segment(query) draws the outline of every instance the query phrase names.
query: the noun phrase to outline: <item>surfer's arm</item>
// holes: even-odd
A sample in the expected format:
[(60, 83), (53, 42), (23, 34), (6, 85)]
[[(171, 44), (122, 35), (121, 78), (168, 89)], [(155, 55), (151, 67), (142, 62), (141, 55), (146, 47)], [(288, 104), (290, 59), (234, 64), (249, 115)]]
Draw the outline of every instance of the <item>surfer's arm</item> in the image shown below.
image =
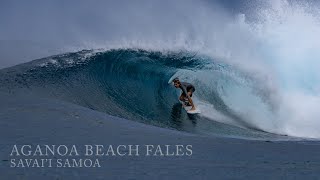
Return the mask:
[(190, 98), (187, 91), (185, 86), (181, 86), (181, 89), (182, 91), (188, 99)]

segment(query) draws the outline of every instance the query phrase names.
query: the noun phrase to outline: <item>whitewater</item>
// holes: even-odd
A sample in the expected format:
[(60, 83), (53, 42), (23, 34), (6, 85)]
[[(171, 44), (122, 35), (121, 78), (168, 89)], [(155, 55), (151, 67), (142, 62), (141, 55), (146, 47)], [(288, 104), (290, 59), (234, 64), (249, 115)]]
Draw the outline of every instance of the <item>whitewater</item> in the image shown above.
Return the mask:
[[(75, 45), (67, 45), (64, 50), (73, 52), (50, 56), (12, 67), (0, 70), (1, 91), (30, 94), (45, 97), (56, 98), (77, 104), (112, 115), (155, 125), (194, 133), (209, 134), (242, 138), (284, 138), (283, 135), (304, 138), (320, 138), (320, 113), (318, 109), (320, 102), (320, 75), (317, 71), (320, 67), (319, 38), (320, 30), (319, 7), (304, 2), (272, 1), (251, 7), (250, 12), (240, 13), (231, 15), (224, 12), (223, 8), (207, 6), (207, 2), (194, 2), (188, 1), (182, 10), (176, 2), (169, 4), (178, 14), (177, 18), (182, 23), (174, 24), (165, 21), (165, 17), (158, 18), (159, 22), (153, 28), (143, 26), (154, 19), (146, 19), (139, 21), (140, 25), (133, 25), (129, 32), (120, 32), (119, 38), (112, 39), (84, 37), (82, 42)], [(200, 117), (192, 118), (181, 112), (181, 106), (177, 101), (178, 92), (167, 81), (174, 76), (194, 84), (196, 88), (195, 96), (202, 113)], [(190, 14), (187, 12), (199, 12)], [(116, 20), (121, 22), (122, 18)]]

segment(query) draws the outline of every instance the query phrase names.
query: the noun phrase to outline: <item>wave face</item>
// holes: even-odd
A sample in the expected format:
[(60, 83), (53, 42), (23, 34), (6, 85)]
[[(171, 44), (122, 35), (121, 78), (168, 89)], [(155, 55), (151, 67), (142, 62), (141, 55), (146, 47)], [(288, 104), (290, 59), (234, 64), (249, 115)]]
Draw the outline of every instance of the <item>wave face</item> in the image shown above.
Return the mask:
[[(90, 50), (64, 54), (41, 59), (2, 70), (1, 75), (1, 90), (11, 93), (22, 93), (29, 95), (54, 98), (70, 102), (112, 115), (117, 116), (150, 124), (189, 132), (243, 138), (264, 139), (268, 138), (285, 139), (289, 138), (272, 134), (279, 133), (277, 123), (272, 121), (273, 105), (267, 101), (268, 97), (268, 90), (260, 88), (255, 79), (235, 68), (225, 64), (217, 62), (210, 57), (198, 55), (190, 52), (164, 52), (129, 49), (118, 49), (105, 51), (94, 51)], [(200, 116), (190, 116), (182, 109), (178, 99), (180, 91), (174, 88), (168, 81), (174, 77), (179, 77), (183, 81), (193, 83), (196, 88), (194, 100), (202, 112)]]
[[(69, 40), (59, 42), (57, 46), (68, 51), (77, 52), (54, 56), (34, 61), (1, 71), (1, 89), (14, 93), (22, 92), (40, 96), (58, 98), (113, 115), (152, 124), (190, 132), (249, 138), (267, 138), (273, 134), (307, 138), (320, 138), (320, 113), (319, 109), (320, 101), (320, 57), (319, 50), (320, 18), (319, 3), (312, 1), (299, 1), (276, 0), (263, 2), (250, 2), (245, 11), (231, 13), (213, 3), (206, 1), (187, 1), (183, 3), (167, 1), (144, 3), (120, 3), (118, 7), (98, 5), (103, 8), (110, 7), (107, 14), (99, 14), (100, 19), (95, 26), (87, 27), (77, 26), (76, 20), (79, 16), (75, 15), (75, 20), (53, 26), (58, 28), (66, 27), (56, 39), (63, 37)], [(183, 81), (192, 82), (196, 87), (195, 99), (202, 112), (200, 117), (188, 117), (177, 103), (178, 91), (168, 84), (168, 80), (178, 75)], [(31, 36), (26, 39), (36, 39), (43, 33), (42, 24), (36, 21), (42, 27), (29, 29), (36, 37)], [(105, 50), (93, 51), (78, 51), (82, 49), (101, 49)], [(57, 32), (53, 29), (54, 33), (45, 34), (44, 39)], [(62, 22), (58, 19), (49, 22)], [(72, 39), (70, 34), (78, 35)], [(73, 39), (81, 41), (74, 44)], [(29, 25), (25, 22), (16, 24)]]

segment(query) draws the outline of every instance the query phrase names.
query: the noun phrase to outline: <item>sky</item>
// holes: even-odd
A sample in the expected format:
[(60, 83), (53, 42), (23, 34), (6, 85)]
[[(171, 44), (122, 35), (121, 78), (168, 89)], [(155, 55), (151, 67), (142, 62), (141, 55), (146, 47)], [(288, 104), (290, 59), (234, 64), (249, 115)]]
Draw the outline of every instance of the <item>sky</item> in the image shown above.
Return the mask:
[(241, 5), (250, 1), (242, 1), (234, 0), (226, 1), (220, 0), (213, 1), (177, 0), (151, 1), (143, 0), (131, 1), (127, 0), (113, 1), (107, 1), (97, 0), (93, 1), (79, 0), (72, 0), (68, 1), (60, 0), (31, 0), (27, 1), (19, 0), (1, 0), (0, 5), (0, 68), (7, 67), (39, 58), (55, 54), (83, 49), (99, 48), (100, 44), (105, 44), (129, 38), (150, 38), (157, 36), (176, 33), (182, 28), (186, 28), (192, 19), (192, 14), (201, 12), (201, 8), (205, 6), (212, 8), (212, 12), (217, 7), (233, 13), (241, 9)]
[(188, 29), (189, 34), (195, 33), (196, 25), (201, 23), (202, 19), (207, 19), (205, 23), (215, 23), (214, 19), (210, 22), (210, 16), (216, 16), (216, 14), (228, 14), (220, 16), (222, 21), (224, 17), (235, 15), (241, 13), (246, 13), (246, 17), (250, 18), (247, 12), (254, 7), (257, 2), (261, 3), (266, 2), (261, 0), (227, 0), (135, 0), (137, 1), (124, 0), (114, 1), (96, 0), (92, 1), (82, 0), (30, 0), (26, 1), (22, 0), (1, 0), (0, 5), (0, 68), (7, 67), (38, 58), (56, 54), (84, 49), (91, 49), (100, 48), (105, 45), (119, 41), (136, 39), (154, 41), (165, 38), (172, 38), (180, 32)]
[[(39, 58), (66, 52), (72, 52), (87, 49), (127, 47), (126, 44), (132, 44), (138, 47), (145, 47), (154, 46), (157, 51), (164, 47), (171, 49), (171, 47), (186, 47), (191, 46), (195, 52), (205, 53), (209, 52), (216, 59), (222, 59), (226, 62), (260, 77), (261, 89), (269, 88), (272, 95), (272, 102), (280, 105), (279, 117), (283, 124), (289, 125), (285, 130), (290, 130), (293, 135), (303, 136), (307, 134), (319, 136), (318, 130), (319, 124), (319, 113), (318, 109), (320, 100), (319, 92), (319, 40), (319, 0), (304, 1), (296, 0), (296, 4), (290, 4), (292, 0), (242, 0), (135, 0), (120, 0), (116, 1), (96, 0), (91, 1), (85, 0), (0, 0), (0, 68), (4, 68)], [(260, 11), (262, 16), (260, 20), (256, 14)], [(270, 4), (271, 8), (260, 8)], [(282, 103), (278, 103), (277, 99), (282, 99)], [(309, 120), (301, 123), (300, 119)], [(295, 131), (301, 127), (303, 131)]]

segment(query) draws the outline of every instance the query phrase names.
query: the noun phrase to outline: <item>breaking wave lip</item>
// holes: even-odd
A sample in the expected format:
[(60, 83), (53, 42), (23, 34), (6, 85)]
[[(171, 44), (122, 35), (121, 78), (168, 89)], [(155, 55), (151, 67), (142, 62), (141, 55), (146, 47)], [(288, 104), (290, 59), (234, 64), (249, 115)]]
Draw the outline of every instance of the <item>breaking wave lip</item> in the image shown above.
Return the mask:
[[(182, 51), (169, 51), (163, 52), (138, 49), (113, 49), (109, 50), (88, 50), (52, 56), (1, 70), (1, 86), (0, 90), (15, 93), (21, 92), (38, 96), (55, 98), (70, 102), (112, 115), (163, 127), (200, 134), (214, 135), (250, 139), (300, 140), (300, 138), (281, 136), (277, 123), (272, 120), (273, 104), (268, 101), (268, 89), (261, 89), (254, 78), (236, 68), (213, 59), (209, 57), (192, 52)], [(192, 82), (196, 87), (195, 100), (202, 112), (200, 116), (188, 116), (181, 108), (181, 104), (177, 101), (178, 91), (168, 84), (169, 79), (177, 76), (183, 81)], [(250, 115), (250, 108), (254, 109)], [(260, 118), (256, 115), (258, 111)]]

